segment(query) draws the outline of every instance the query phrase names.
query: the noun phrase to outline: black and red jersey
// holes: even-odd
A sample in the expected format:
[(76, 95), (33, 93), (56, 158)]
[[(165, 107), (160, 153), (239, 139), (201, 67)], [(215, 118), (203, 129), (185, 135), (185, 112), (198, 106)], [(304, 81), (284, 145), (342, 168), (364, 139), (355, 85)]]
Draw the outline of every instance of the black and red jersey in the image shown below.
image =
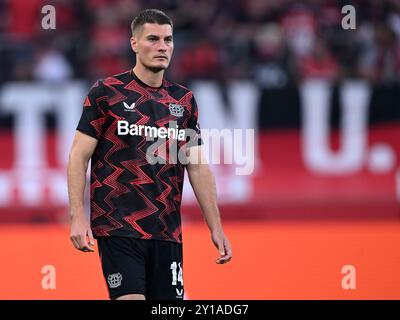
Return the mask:
[(160, 88), (151, 87), (142, 82), (131, 70), (96, 82), (85, 99), (82, 115), (77, 130), (97, 139), (98, 143), (91, 159), (91, 227), (95, 237), (106, 236), (118, 236), (171, 241), (180, 243), (182, 241), (180, 212), (185, 164), (181, 157), (188, 145), (188, 132), (195, 135), (195, 139), (191, 138), (190, 143), (201, 144), (197, 106), (192, 92), (183, 86), (164, 80)]

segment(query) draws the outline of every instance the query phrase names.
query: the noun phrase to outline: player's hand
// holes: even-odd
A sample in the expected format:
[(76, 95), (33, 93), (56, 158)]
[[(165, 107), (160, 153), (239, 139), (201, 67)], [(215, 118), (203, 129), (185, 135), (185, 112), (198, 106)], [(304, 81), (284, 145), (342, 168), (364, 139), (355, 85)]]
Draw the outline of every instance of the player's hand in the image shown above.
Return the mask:
[(216, 259), (216, 263), (219, 264), (223, 264), (229, 262), (232, 258), (232, 253), (231, 246), (229, 242), (229, 241), (221, 229), (216, 231), (212, 232), (212, 240), (214, 244), (219, 251), (220, 256)]
[(94, 247), (94, 240), (93, 235), (88, 222), (84, 215), (76, 215), (71, 217), (71, 228), (70, 237), (71, 241), (76, 249), (85, 252), (94, 252), (93, 245)]

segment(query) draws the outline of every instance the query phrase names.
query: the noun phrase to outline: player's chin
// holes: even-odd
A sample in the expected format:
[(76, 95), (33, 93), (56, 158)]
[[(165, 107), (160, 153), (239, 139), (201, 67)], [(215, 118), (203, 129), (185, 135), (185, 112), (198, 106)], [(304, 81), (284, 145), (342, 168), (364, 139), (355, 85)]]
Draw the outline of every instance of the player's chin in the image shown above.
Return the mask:
[(161, 62), (155, 63), (152, 65), (152, 69), (157, 70), (166, 70), (168, 68), (169, 64), (169, 62), (165, 61), (167, 62)]

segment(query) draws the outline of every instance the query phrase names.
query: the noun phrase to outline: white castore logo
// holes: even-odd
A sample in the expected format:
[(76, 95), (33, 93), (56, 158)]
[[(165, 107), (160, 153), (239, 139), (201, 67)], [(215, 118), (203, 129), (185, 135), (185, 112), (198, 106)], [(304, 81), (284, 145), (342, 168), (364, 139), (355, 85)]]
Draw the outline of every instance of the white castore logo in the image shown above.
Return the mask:
[(109, 285), (110, 288), (116, 288), (120, 286), (122, 281), (122, 277), (121, 273), (113, 273), (115, 274), (110, 274), (107, 279), (107, 281)]
[(183, 294), (183, 289), (179, 289), (177, 287), (176, 290), (177, 298), (181, 298)]
[(123, 102), (123, 104), (126, 110), (124, 111), (134, 111), (135, 105), (135, 103), (133, 103), (130, 105), (129, 105), (125, 102)]

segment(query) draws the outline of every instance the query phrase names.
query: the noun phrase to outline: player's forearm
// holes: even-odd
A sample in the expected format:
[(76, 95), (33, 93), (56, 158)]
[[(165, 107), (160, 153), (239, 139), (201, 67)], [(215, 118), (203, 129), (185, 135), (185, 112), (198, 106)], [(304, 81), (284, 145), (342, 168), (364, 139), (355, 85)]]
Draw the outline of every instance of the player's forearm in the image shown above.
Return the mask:
[(71, 216), (84, 215), (84, 193), (86, 181), (86, 173), (88, 165), (88, 161), (82, 158), (71, 153), (69, 160), (68, 167), (68, 192), (69, 196), (70, 212)]
[(203, 215), (210, 230), (214, 231), (222, 228), (220, 215), (217, 203), (217, 199), (216, 190), (215, 180), (211, 171), (207, 164), (199, 164), (191, 167), (188, 171), (189, 179), (193, 189), (202, 211)]

